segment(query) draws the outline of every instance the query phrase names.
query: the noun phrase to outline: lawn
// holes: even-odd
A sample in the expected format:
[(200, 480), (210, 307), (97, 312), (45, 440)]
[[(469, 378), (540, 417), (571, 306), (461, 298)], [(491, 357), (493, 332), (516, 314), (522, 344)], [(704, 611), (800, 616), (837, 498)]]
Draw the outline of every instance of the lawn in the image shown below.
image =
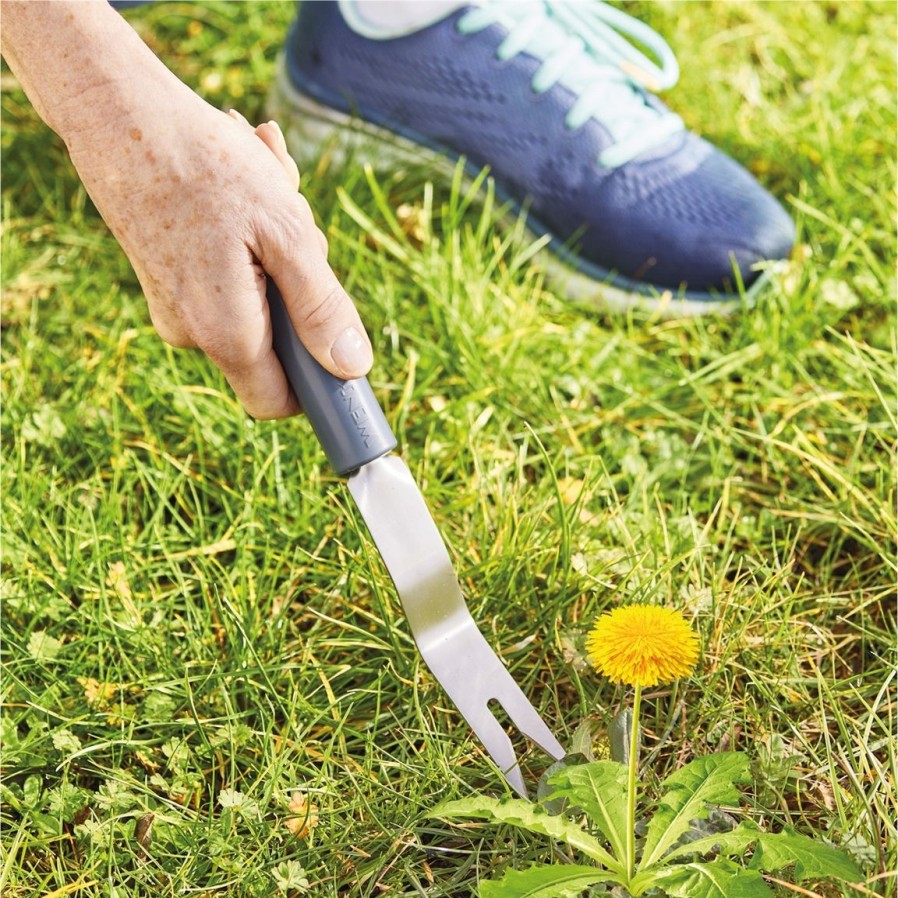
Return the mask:
[[(332, 263), (359, 305), (376, 350), (372, 382), (448, 545), (475, 619), (565, 745), (577, 733), (603, 752), (609, 719), (628, 698), (586, 664), (583, 639), (599, 612), (634, 600), (678, 607), (701, 635), (701, 663), (692, 677), (644, 695), (643, 778), (652, 783), (696, 756), (729, 748), (749, 753), (753, 780), (740, 812), (773, 831), (786, 825), (849, 850), (866, 877), (857, 885), (772, 885), (777, 895), (896, 896), (896, 680), (895, 5), (890, 3), (644, 3), (628, 5), (666, 36), (681, 60), (682, 83), (665, 99), (689, 124), (748, 166), (791, 210), (800, 232), (795, 256), (751, 306), (726, 319), (675, 320), (572, 306), (555, 294), (526, 231), (500, 226), (500, 211), (463, 183), (429, 182), (427, 172), (338, 168), (326, 153), (303, 171), (303, 186), (330, 240)], [(418, 656), (385, 571), (341, 481), (331, 473), (305, 421), (252, 422), (203, 355), (170, 349), (155, 335), (135, 276), (77, 180), (61, 142), (41, 124), (6, 68), (2, 76), (3, 795), (1, 892), (4, 896), (301, 895), (465, 897), (503, 869), (562, 858), (550, 840), (491, 825), (454, 823), (428, 816), (439, 801), (507, 788)], [(259, 120), (292, 3), (160, 3), (126, 13), (154, 50), (211, 102)], [(526, 775), (535, 784), (544, 762), (534, 753)]]

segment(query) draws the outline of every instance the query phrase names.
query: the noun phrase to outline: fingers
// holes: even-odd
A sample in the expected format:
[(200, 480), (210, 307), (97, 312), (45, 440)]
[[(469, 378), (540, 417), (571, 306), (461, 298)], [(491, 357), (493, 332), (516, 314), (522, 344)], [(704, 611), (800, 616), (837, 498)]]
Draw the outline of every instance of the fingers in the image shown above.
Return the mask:
[(272, 346), (265, 275), (248, 254), (241, 266), (230, 266), (232, 273), (226, 293), (218, 294), (216, 303), (203, 308), (189, 323), (194, 342), (220, 369), (247, 412), (255, 418), (260, 420), (286, 417), (298, 413), (300, 408)]
[(319, 240), (320, 232), (315, 225), (307, 203), (297, 194), (295, 200), (278, 221), (265, 221), (259, 229), (256, 253), (264, 269), (270, 274), (278, 285), (297, 333), (308, 350), (325, 369), (344, 379), (364, 376), (370, 369), (373, 359), (372, 348), (355, 306), (340, 284), (329, 265)]
[(285, 139), (280, 127), (276, 121), (272, 120), (262, 123), (254, 128), (242, 114), (235, 109), (229, 109), (228, 115), (248, 130), (252, 130), (273, 153), (292, 182), (295, 190), (299, 190), (300, 182), (300, 172), (294, 159), (290, 156)]
[[(290, 155), (282, 130), (276, 121), (271, 120), (256, 127), (253, 131), (272, 152), (281, 164), (293, 184), (295, 190), (299, 190), (300, 182), (300, 173), (296, 162)], [(328, 254), (328, 245), (326, 237), (319, 228), (316, 237), (326, 258)], [(233, 109), (231, 114), (243, 121), (249, 129), (249, 122)]]
[(294, 186), (294, 190), (298, 190), (300, 185), (300, 175), (298, 167), (295, 161), (289, 154), (284, 136), (276, 121), (269, 121), (255, 127), (255, 133), (272, 152), (281, 164)]
[[(297, 332), (307, 349), (330, 372), (344, 379), (364, 376), (370, 369), (373, 359), (371, 345), (354, 305), (340, 284), (327, 262), (327, 240), (316, 224), (307, 202), (298, 194), (279, 207), (279, 216), (261, 215), (257, 229), (257, 239), (253, 249), (264, 270), (272, 276), (280, 289)], [(299, 170), (288, 151), (283, 134), (276, 122), (270, 121), (255, 127), (254, 132), (274, 155), (297, 190), (300, 182)], [(231, 110), (230, 115), (247, 128), (252, 127), (238, 112)]]
[[(260, 265), (278, 284), (297, 334), (310, 352), (325, 369), (344, 379), (365, 376), (374, 360), (371, 346), (357, 311), (327, 262), (327, 240), (316, 224), (307, 200), (297, 193), (300, 181), (299, 169), (290, 155), (282, 131), (275, 121), (269, 121), (254, 128), (233, 109), (229, 114), (238, 124), (254, 133), (273, 155), (288, 177), (293, 190), (288, 194), (273, 186), (255, 208), (255, 228), (249, 247)], [(296, 404), (273, 352), (269, 352), (265, 364), (270, 369), (263, 373), (258, 366), (260, 359), (248, 366), (242, 363), (249, 360), (217, 360), (248, 411), (256, 417), (277, 417), (294, 412)], [(254, 383), (278, 383), (277, 395), (255, 395)], [(267, 313), (263, 280), (258, 290)]]
[(288, 382), (283, 369), (271, 346), (270, 330), (268, 326), (268, 311), (264, 276), (259, 272), (254, 278), (254, 283), (243, 285), (234, 298), (234, 305), (239, 305), (242, 311), (257, 310), (256, 315), (246, 317), (242, 340), (238, 344), (231, 341), (218, 347), (206, 344), (204, 350), (220, 368), (248, 414), (260, 421), (288, 417), (300, 412), (299, 404)]
[[(295, 190), (299, 190), (300, 182), (300, 172), (294, 159), (290, 156), (282, 130), (276, 121), (271, 120), (253, 128), (245, 117), (235, 109), (231, 109), (228, 113), (230, 117), (239, 122), (248, 130), (252, 130), (272, 152), (281, 164), (293, 184)], [(316, 238), (325, 257), (329, 254), (327, 238), (318, 228)]]

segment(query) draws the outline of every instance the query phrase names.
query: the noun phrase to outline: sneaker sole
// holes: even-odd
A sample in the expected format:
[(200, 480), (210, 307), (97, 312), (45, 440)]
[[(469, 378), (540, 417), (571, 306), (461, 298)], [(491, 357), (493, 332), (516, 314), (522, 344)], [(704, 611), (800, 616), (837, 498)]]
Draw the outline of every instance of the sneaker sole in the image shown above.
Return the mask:
[[(281, 124), (290, 151), (299, 162), (314, 162), (324, 149), (339, 166), (350, 159), (371, 164), (374, 168), (408, 165), (427, 165), (448, 181), (452, 179), (458, 160), (365, 120), (320, 103), (295, 88), (281, 56), (267, 103), (268, 113)], [(572, 254), (556, 236), (535, 255), (554, 287), (569, 301), (614, 312), (638, 309), (667, 318), (730, 314), (754, 303), (768, 281), (773, 264), (768, 264), (751, 286), (741, 294), (728, 295), (661, 289), (626, 283), (611, 273), (590, 265), (592, 272), (584, 271), (588, 263), (574, 264), (567, 260)], [(507, 217), (514, 222), (522, 211), (518, 205)], [(535, 241), (542, 236), (528, 225), (527, 231)]]

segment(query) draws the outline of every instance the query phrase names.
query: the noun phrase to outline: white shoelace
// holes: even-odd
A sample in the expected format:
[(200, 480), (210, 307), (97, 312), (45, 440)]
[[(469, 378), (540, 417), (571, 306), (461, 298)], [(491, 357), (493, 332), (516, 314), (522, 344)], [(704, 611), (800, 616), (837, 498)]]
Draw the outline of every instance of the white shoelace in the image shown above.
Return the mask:
[[(681, 117), (650, 105), (646, 90), (661, 90), (675, 85), (679, 75), (678, 63), (668, 44), (654, 30), (630, 16), (602, 2), (536, 0), (529, 2), (489, 0), (461, 17), (457, 26), (462, 33), (475, 33), (497, 22), (509, 31), (497, 50), (497, 56), (504, 61), (524, 52), (542, 61), (532, 80), (532, 90), (541, 94), (560, 82), (578, 96), (565, 118), (566, 127), (576, 129), (593, 117), (609, 130), (615, 143), (600, 154), (598, 163), (606, 168), (618, 167), (684, 129)], [(658, 65), (625, 38), (633, 38), (657, 57)]]

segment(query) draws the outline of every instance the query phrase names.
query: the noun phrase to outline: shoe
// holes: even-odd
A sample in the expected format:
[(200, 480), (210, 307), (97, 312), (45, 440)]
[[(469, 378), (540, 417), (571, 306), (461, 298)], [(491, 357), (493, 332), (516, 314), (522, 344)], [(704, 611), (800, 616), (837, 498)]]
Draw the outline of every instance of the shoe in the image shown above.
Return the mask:
[[(303, 2), (290, 32), (270, 99), (271, 113), (284, 125), (291, 148), (316, 145), (336, 134), (350, 146), (375, 147), (378, 159), (408, 158), (440, 165), (463, 158), (473, 175), (488, 165), (500, 196), (518, 210), (527, 208), (527, 225), (535, 235), (550, 234), (550, 271), (568, 297), (618, 307), (641, 305), (678, 315), (730, 310), (761, 287), (764, 263), (787, 258), (794, 241), (794, 225), (783, 207), (740, 165), (693, 133), (648, 90), (669, 88), (678, 78), (677, 62), (667, 44), (650, 28), (605, 3), (487, 2), (460, 8), (427, 27), (385, 38), (365, 36), (349, 26), (338, 2)], [(634, 38), (659, 58), (655, 65), (624, 37)]]

